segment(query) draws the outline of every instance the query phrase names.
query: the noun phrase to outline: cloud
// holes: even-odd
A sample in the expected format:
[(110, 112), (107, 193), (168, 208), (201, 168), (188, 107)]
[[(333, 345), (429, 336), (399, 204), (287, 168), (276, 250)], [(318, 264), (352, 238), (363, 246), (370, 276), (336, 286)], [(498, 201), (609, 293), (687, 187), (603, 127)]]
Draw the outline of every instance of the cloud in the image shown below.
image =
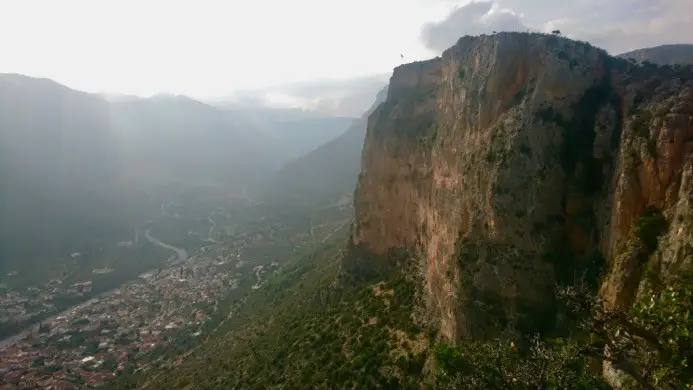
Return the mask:
[(625, 0), (619, 0), (612, 7), (610, 17), (602, 19), (600, 24), (591, 23), (590, 19), (577, 19), (565, 26), (564, 32), (581, 39), (586, 40), (615, 54), (646, 47), (676, 43), (693, 43), (693, 2), (689, 0), (659, 0), (655, 1)]
[(475, 35), (497, 31), (523, 31), (528, 30), (548, 32), (558, 28), (566, 36), (576, 39), (585, 40), (614, 54), (641, 48), (673, 43), (693, 43), (693, 0), (572, 0), (568, 1), (546, 0), (496, 0), (492, 1), (475, 1), (456, 8), (443, 21), (424, 24), (420, 37), (426, 47), (438, 53), (456, 43), (459, 38), (465, 35)]
[(424, 45), (429, 49), (436, 52), (440, 52), (455, 44), (463, 35), (476, 35), (498, 31), (523, 31), (527, 29), (522, 20), (522, 15), (510, 9), (501, 7), (498, 3), (489, 1), (474, 1), (456, 8), (443, 20), (438, 22), (427, 23), (422, 27), (421, 36)]
[(297, 83), (250, 91), (242, 91), (229, 98), (220, 101), (248, 107), (259, 106), (278, 108), (294, 108), (338, 116), (358, 117), (371, 106), (373, 99), (388, 81), (390, 74), (379, 74), (374, 76), (337, 80), (318, 80), (311, 82)]
[(300, 108), (306, 110), (311, 110), (336, 115), (357, 117), (367, 110), (372, 102), (373, 98), (377, 93), (388, 82), (389, 74), (381, 74), (367, 77), (339, 80), (317, 80), (313, 82), (288, 85), (276, 87), (263, 94), (266, 104), (275, 107), (281, 107)]

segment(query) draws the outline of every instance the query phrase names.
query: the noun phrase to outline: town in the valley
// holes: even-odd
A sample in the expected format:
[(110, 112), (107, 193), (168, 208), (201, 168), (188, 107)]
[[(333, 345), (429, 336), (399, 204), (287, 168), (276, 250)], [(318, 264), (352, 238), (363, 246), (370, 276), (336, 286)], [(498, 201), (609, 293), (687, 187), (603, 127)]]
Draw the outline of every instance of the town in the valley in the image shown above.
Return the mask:
[[(183, 347), (193, 345), (231, 314), (227, 305), (219, 305), (220, 301), (227, 298), (233, 290), (246, 286), (248, 291), (261, 287), (264, 273), (276, 271), (279, 265), (275, 262), (265, 267), (245, 261), (239, 250), (230, 251), (219, 248), (207, 247), (185, 261), (169, 267), (150, 271), (114, 290), (92, 299), (58, 315), (46, 319), (0, 346), (0, 389), (33, 388), (66, 389), (105, 384), (119, 375), (124, 375), (147, 368), (148, 364), (177, 342)], [(6, 291), (0, 299), (0, 312), (8, 315), (24, 312), (28, 299), (16, 291)], [(69, 288), (75, 292), (90, 288), (88, 281)], [(39, 297), (51, 294), (41, 290), (27, 292)], [(35, 301), (41, 309), (40, 298)], [(52, 288), (50, 282), (44, 288)]]

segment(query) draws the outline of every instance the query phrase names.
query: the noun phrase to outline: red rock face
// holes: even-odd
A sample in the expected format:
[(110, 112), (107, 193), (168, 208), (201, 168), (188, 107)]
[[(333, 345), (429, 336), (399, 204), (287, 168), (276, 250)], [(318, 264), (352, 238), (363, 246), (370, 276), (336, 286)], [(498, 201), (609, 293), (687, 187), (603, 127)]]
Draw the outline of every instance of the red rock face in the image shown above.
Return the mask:
[[(682, 198), (686, 202), (692, 193), (688, 185), (683, 185), (685, 172), (691, 169), (693, 146), (693, 110), (688, 109), (693, 103), (693, 86), (682, 86), (672, 89), (668, 98), (650, 103), (641, 109), (655, 112), (654, 116), (645, 124), (648, 138), (629, 132), (621, 154), (629, 153), (637, 156), (642, 162), (634, 166), (623, 161), (616, 184), (610, 236), (610, 240), (607, 245), (612, 271), (602, 289), (602, 294), (609, 305), (625, 307), (632, 303), (642, 275), (631, 275), (631, 279), (637, 279), (627, 282), (620, 273), (635, 266), (634, 252), (622, 247), (628, 242), (628, 235), (634, 225), (648, 207), (654, 207), (663, 211), (672, 227), (677, 226), (676, 231), (672, 232), (664, 238), (658, 252), (650, 255), (655, 263), (666, 252), (670, 252), (672, 246), (680, 246), (682, 241), (687, 241), (686, 233), (691, 227), (681, 225), (689, 209), (687, 205), (679, 208)], [(685, 261), (688, 253), (668, 254), (667, 262), (680, 263)], [(628, 284), (631, 288), (625, 288), (621, 284)], [(680, 238), (672, 237), (672, 233)]]
[[(351, 243), (381, 259), (393, 249), (406, 249), (415, 259), (412, 268), (422, 284), (428, 309), (435, 314), (443, 335), (452, 341), (464, 337), (484, 337), (485, 321), (497, 320), (498, 330), (531, 329), (537, 316), (532, 310), (547, 310), (555, 281), (570, 281), (582, 273), (582, 259), (599, 252), (618, 276), (607, 280), (602, 292), (614, 302), (634, 295), (626, 290), (639, 283), (640, 274), (622, 271), (634, 267), (618, 263), (617, 247), (628, 240), (630, 230), (647, 207), (686, 209), (679, 200), (688, 197), (685, 172), (691, 152), (692, 77), (681, 75), (676, 83), (668, 70), (646, 69), (612, 59), (604, 52), (587, 45), (560, 38), (538, 35), (503, 33), (492, 36), (466, 37), (437, 59), (398, 67), (392, 76), (387, 100), (371, 115), (362, 157), (362, 170), (355, 196), (355, 214)], [(651, 135), (637, 137), (632, 116), (644, 110), (656, 112), (647, 124)], [(476, 306), (475, 302), (489, 298), (501, 309), (490, 318)], [(651, 77), (659, 78), (657, 88), (645, 92), (641, 85), (652, 86)], [(683, 244), (674, 240), (662, 248), (680, 248)], [(670, 220), (683, 211), (664, 212)], [(345, 265), (354, 260), (346, 255)]]

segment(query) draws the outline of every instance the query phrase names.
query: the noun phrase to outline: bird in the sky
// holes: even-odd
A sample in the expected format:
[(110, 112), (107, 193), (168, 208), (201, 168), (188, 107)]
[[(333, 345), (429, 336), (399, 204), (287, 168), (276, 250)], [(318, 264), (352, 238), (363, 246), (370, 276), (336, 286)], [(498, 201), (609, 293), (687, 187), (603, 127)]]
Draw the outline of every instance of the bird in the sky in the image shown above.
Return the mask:
[(400, 54), (401, 58), (403, 59), (404, 58), (403, 54)]

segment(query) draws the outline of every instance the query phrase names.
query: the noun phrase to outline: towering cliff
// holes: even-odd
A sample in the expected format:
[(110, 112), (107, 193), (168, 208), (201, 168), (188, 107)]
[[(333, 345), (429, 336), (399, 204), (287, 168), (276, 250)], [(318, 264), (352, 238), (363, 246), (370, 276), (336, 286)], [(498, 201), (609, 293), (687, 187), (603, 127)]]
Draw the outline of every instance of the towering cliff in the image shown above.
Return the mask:
[(609, 306), (628, 306), (642, 284), (665, 280), (678, 267), (690, 267), (693, 254), (693, 212), (689, 204), (693, 199), (693, 69), (682, 67), (639, 66), (614, 57), (588, 44), (540, 34), (502, 33), (489, 36), (465, 37), (438, 58), (396, 67), (389, 85), (387, 100), (370, 115), (362, 159), (362, 169), (355, 195), (355, 216), (350, 241), (350, 253), (343, 261), (344, 272), (359, 275), (401, 268), (420, 281), (426, 316), (448, 340), (489, 337), (500, 332), (521, 332), (552, 328), (556, 323), (552, 290), (555, 284), (584, 280), (599, 289)]

